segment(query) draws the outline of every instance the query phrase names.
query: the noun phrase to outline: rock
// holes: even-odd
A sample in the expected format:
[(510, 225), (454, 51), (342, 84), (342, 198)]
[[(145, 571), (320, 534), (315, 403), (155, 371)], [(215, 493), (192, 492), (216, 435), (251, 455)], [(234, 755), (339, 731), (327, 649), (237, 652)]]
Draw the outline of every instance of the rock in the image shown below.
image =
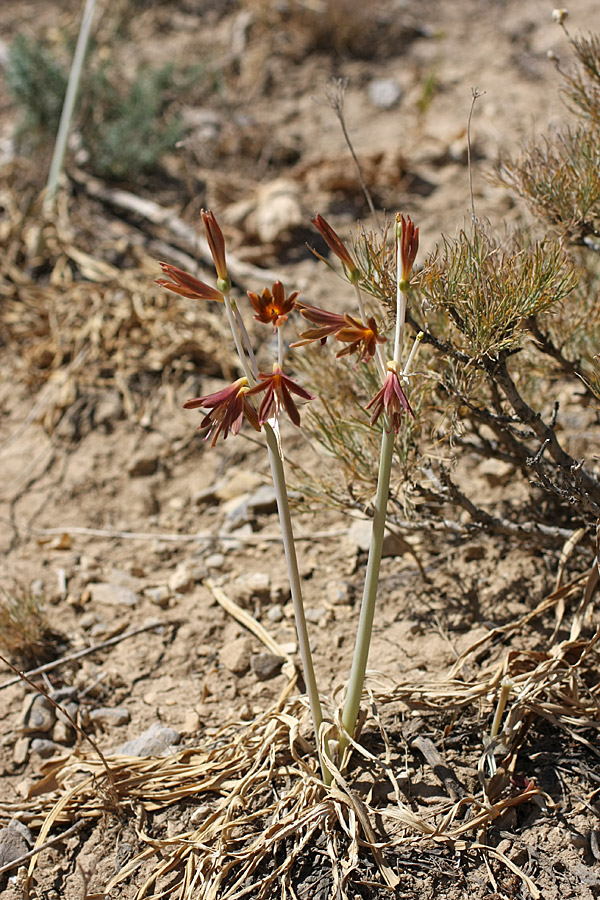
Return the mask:
[(241, 675), (248, 671), (250, 666), (251, 650), (251, 642), (249, 638), (245, 637), (240, 637), (225, 644), (221, 649), (219, 653), (219, 658), (222, 665), (236, 675)]
[(70, 726), (70, 719), (76, 722), (79, 707), (78, 703), (74, 701), (69, 701), (69, 702), (62, 704), (64, 710), (57, 710), (56, 715), (57, 720), (65, 724)]
[(205, 488), (197, 491), (192, 494), (192, 503), (196, 506), (212, 506), (217, 505), (220, 501), (219, 490), (223, 488), (225, 484), (223, 480)]
[(282, 237), (304, 222), (304, 216), (300, 201), (298, 184), (289, 180), (280, 178), (259, 187), (257, 191), (255, 211), (252, 220), (253, 227), (256, 232), (261, 243), (270, 243)]
[(52, 738), (55, 743), (67, 746), (69, 746), (74, 742), (76, 735), (74, 728), (69, 724), (62, 721), (57, 721), (54, 726), (52, 733)]
[(162, 585), (151, 588), (147, 588), (144, 592), (144, 595), (154, 604), (164, 609), (168, 607), (171, 596), (171, 592), (167, 585)]
[(323, 608), (315, 608), (311, 609), (305, 609), (305, 616), (307, 621), (317, 625), (327, 614), (327, 611)]
[(243, 607), (250, 605), (254, 601), (264, 602), (269, 600), (270, 592), (270, 577), (268, 573), (260, 572), (250, 572), (237, 578), (231, 587), (231, 595), (233, 600)]
[[(372, 527), (372, 519), (355, 519), (350, 527), (348, 534), (348, 539), (357, 546), (358, 551), (367, 553), (370, 547)], [(382, 557), (393, 557), (401, 555), (406, 552), (407, 544), (403, 538), (386, 531), (384, 536)]]
[(130, 477), (134, 478), (141, 477), (147, 477), (155, 474), (159, 466), (162, 453), (165, 448), (165, 441), (156, 434), (150, 434), (145, 436), (144, 441), (144, 445), (135, 453), (131, 459), (127, 470)]
[(200, 725), (200, 718), (198, 714), (195, 710), (189, 710), (185, 715), (181, 730), (183, 735), (190, 735), (198, 732)]
[(267, 611), (266, 615), (267, 619), (271, 622), (276, 623), (280, 622), (284, 618), (284, 614), (283, 609), (280, 604), (275, 604)]
[(258, 488), (262, 482), (262, 478), (259, 474), (248, 469), (238, 468), (233, 470), (231, 477), (215, 486), (215, 495), (220, 503), (224, 503), (233, 499), (239, 499), (243, 494), (250, 493)]
[(105, 707), (101, 707), (94, 710), (90, 711), (90, 720), (95, 723), (106, 726), (120, 726), (126, 724), (130, 721), (130, 714), (127, 708), (120, 706), (111, 708)]
[(277, 676), (280, 672), (285, 659), (269, 652), (263, 652), (252, 654), (250, 662), (251, 668), (256, 678), (260, 681), (267, 681)]
[(277, 511), (276, 493), (273, 487), (269, 485), (263, 485), (248, 498), (247, 503), (248, 510), (254, 514), (269, 514)]
[(29, 852), (30, 847), (24, 837), (12, 824), (7, 827), (0, 829), (0, 868), (16, 861)]
[(206, 557), (205, 562), (208, 569), (219, 570), (224, 566), (225, 562), (225, 556), (221, 553), (213, 553)]
[(104, 604), (112, 606), (117, 606), (132, 607), (138, 604), (138, 598), (136, 593), (130, 589), (116, 584), (104, 582), (95, 582), (88, 585), (90, 596), (93, 603)]
[(376, 78), (371, 81), (368, 88), (368, 94), (370, 102), (377, 108), (387, 110), (391, 109), (399, 103), (402, 95), (402, 89), (395, 79), (391, 78)]
[(514, 475), (515, 471), (515, 467), (509, 463), (500, 460), (490, 459), (485, 459), (479, 466), (479, 471), (486, 479), (491, 487), (500, 486), (508, 483)]
[(52, 728), (56, 719), (55, 710), (53, 706), (47, 697), (38, 694), (34, 696), (32, 701), (28, 697), (28, 704), (23, 719), (23, 723), (20, 729), (23, 734), (29, 734), (43, 732), (49, 732)]
[(190, 565), (186, 563), (180, 563), (169, 577), (168, 582), (169, 589), (174, 592), (181, 593), (185, 593), (193, 589), (196, 583), (206, 577), (206, 568), (201, 565)]
[(52, 740), (46, 739), (36, 738), (31, 741), (30, 749), (31, 753), (35, 753), (42, 758), (49, 758), (53, 756), (62, 749), (60, 746)]
[(155, 723), (138, 737), (119, 746), (114, 752), (117, 755), (131, 756), (144, 758), (152, 756), (162, 757), (170, 755), (176, 751), (176, 745), (181, 741), (181, 736), (175, 729), (165, 726), (160, 723)]
[(222, 508), (226, 518), (225, 525), (227, 531), (238, 530), (251, 522), (252, 515), (248, 507), (248, 500), (246, 495), (234, 498), (230, 501), (224, 503)]
[(349, 605), (351, 602), (349, 587), (346, 582), (341, 582), (337, 580), (332, 581), (327, 584), (326, 592), (328, 601), (334, 606), (343, 605)]
[(30, 741), (29, 737), (22, 736), (16, 740), (13, 750), (13, 762), (19, 766), (25, 763), (27, 759), (29, 751)]

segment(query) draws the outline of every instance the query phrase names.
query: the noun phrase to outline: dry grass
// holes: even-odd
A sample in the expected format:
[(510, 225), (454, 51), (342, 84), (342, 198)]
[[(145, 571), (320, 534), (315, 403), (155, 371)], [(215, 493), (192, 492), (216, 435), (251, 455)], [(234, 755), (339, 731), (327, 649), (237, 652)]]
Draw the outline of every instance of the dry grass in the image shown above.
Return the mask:
[[(509, 809), (534, 802), (550, 813), (555, 803), (533, 780), (516, 775), (517, 760), (529, 733), (542, 719), (596, 756), (600, 755), (591, 738), (600, 721), (597, 643), (600, 631), (547, 645), (538, 636), (567, 598), (579, 595), (587, 576), (558, 588), (523, 618), (490, 633), (463, 653), (446, 677), (436, 683), (380, 685), (371, 680), (369, 715), (363, 728), (363, 745), (353, 742), (354, 761), (345, 775), (334, 768), (334, 786), (327, 791), (320, 782), (314, 751), (303, 735), (310, 733), (307, 699), (290, 696), (295, 683), (292, 679), (276, 705), (249, 724), (233, 723), (222, 728), (205, 747), (191, 746), (165, 759), (108, 757), (115, 795), (109, 803), (101, 761), (80, 751), (67, 759), (46, 765), (44, 779), (36, 784), (28, 801), (19, 805), (39, 828), (37, 846), (48, 840), (54, 827), (102, 820), (115, 801), (135, 819), (139, 850), (106, 884), (92, 883), (91, 899), (111, 895), (125, 882), (136, 884), (136, 900), (159, 896), (190, 900), (198, 896), (209, 899), (294, 897), (294, 877), (318, 844), (322, 875), (341, 898), (352, 896), (349, 888), (365, 867), (365, 853), (377, 865), (370, 883), (380, 891), (398, 885), (394, 858), (434, 846), (459, 847), (499, 861), (520, 879), (533, 898), (542, 896), (530, 877), (487, 840), (488, 828)], [(453, 722), (445, 734), (469, 722), (485, 734), (503, 681), (513, 683), (503, 726), (497, 738), (479, 750), (478, 788), (433, 804), (419, 801), (417, 793), (409, 803), (397, 737), (387, 733), (394, 716), (428, 710), (428, 721)], [(169, 807), (177, 807), (177, 829), (167, 831), (158, 814)], [(30, 864), (24, 897), (34, 897), (35, 858)], [(579, 604), (571, 631), (578, 632), (584, 610)], [(509, 649), (497, 649), (499, 637), (510, 642)], [(489, 659), (483, 668), (477, 662), (483, 655)]]

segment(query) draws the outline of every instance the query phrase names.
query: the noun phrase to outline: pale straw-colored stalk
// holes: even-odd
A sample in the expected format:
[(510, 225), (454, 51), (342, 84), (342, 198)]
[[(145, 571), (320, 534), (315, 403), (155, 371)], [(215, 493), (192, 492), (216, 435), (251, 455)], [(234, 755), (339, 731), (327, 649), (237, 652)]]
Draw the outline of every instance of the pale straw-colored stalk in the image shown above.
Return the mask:
[(86, 0), (74, 56), (70, 72), (51, 163), (44, 200), (44, 213), (51, 212), (57, 188), (59, 178), (61, 173), (73, 114), (91, 29), (96, 0)]

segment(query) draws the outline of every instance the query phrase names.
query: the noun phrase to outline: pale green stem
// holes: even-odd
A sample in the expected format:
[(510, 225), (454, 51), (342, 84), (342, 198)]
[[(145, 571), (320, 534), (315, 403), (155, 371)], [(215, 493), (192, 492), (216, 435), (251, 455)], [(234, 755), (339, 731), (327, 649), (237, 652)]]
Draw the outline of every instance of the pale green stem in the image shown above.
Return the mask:
[[(317, 746), (319, 749), (320, 730), (323, 719), (307, 629), (302, 592), (287, 492), (284, 467), (280, 451), (278, 439), (270, 423), (266, 422), (264, 428), (282, 532), (283, 545), (288, 571), (298, 639), (298, 643), (306, 689), (309, 701)], [(323, 757), (319, 752), (321, 768), (325, 785), (331, 784), (331, 774)]]
[(47, 213), (52, 206), (63, 165), (64, 156), (84, 61), (92, 23), (96, 0), (86, 0), (74, 56), (70, 72), (52, 159), (49, 174), (44, 201), (44, 209)]
[(396, 333), (394, 339), (394, 359), (399, 368), (402, 355), (402, 346), (404, 343), (404, 322), (406, 318), (406, 295), (400, 286), (400, 234), (396, 238), (396, 265), (397, 269), (396, 276)]
[[(286, 486), (285, 473), (278, 437), (270, 423), (266, 422), (263, 427), (265, 434), (273, 482), (282, 532), (282, 538), (289, 578), (304, 679), (308, 696), (324, 783), (331, 784), (331, 774), (320, 751), (320, 730), (323, 718), (310, 647), (306, 621), (292, 525)], [(228, 292), (224, 292), (224, 302), (229, 324), (241, 365), (251, 386), (256, 383), (240, 339), (240, 331), (248, 347), (250, 343), (241, 315), (232, 302)], [(283, 341), (281, 329), (278, 329), (278, 343), (280, 360), (283, 353)], [(253, 352), (250, 359), (254, 360)]]
[(277, 327), (278, 351), (278, 362), (281, 367), (283, 364), (284, 349), (283, 336), (283, 331), (282, 327)]
[(228, 292), (223, 293), (224, 303), (229, 324), (241, 365), (248, 380), (251, 386), (257, 382), (249, 366), (247, 357), (240, 339), (240, 335), (233, 310), (231, 299)]
[[(373, 625), (386, 520), (391, 470), (395, 440), (395, 433), (387, 416), (384, 422), (372, 529), (365, 581), (356, 641), (342, 718), (345, 731), (352, 736), (355, 730), (365, 678)], [(400, 241), (397, 237), (397, 312), (394, 345), (394, 359), (399, 368), (402, 349), (406, 308), (406, 296), (400, 288)], [(340, 765), (349, 740), (343, 733), (340, 737)]]
[(425, 334), (421, 331), (416, 336), (408, 358), (402, 373), (402, 375), (405, 379), (410, 372), (417, 352), (419, 348), (421, 342)]
[(251, 342), (241, 314), (235, 301), (230, 298), (233, 312), (247, 352), (254, 377), (253, 379), (249, 379), (250, 384), (252, 385), (256, 383), (258, 379), (258, 368), (255, 356)]
[[(383, 380), (385, 379), (387, 373), (385, 356), (381, 345), (378, 344), (376, 350), (376, 362), (379, 373)], [(357, 304), (362, 322), (366, 325), (367, 319), (366, 312), (362, 298), (362, 295), (358, 283), (353, 282), (356, 296)]]
[[(395, 435), (390, 423), (385, 421), (383, 429), (377, 488), (374, 510), (371, 539), (356, 642), (342, 717), (342, 722), (347, 733), (352, 736), (355, 729), (365, 677), (369, 650), (371, 640), (383, 545)], [(340, 764), (348, 741), (343, 733), (340, 737)]]

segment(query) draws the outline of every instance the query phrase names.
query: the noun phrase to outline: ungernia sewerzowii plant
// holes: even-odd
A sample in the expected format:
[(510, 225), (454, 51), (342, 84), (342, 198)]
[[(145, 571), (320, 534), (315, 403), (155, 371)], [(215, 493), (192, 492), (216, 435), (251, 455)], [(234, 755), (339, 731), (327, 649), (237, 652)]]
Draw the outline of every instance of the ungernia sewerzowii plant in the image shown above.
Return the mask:
[[(415, 417), (404, 389), (419, 341), (415, 342), (405, 366), (401, 362), (408, 286), (418, 247), (418, 231), (409, 218), (399, 217), (396, 224), (397, 269), (396, 318), (392, 358), (387, 360), (382, 349), (386, 342), (373, 315), (366, 314), (359, 285), (360, 269), (352, 255), (330, 225), (319, 215), (312, 220), (334, 254), (340, 259), (347, 279), (354, 288), (360, 318), (348, 313), (341, 315), (299, 301), (296, 290), (287, 296), (280, 280), (258, 293), (247, 291), (255, 320), (272, 327), (278, 338), (276, 359), (269, 374), (259, 371), (238, 304), (230, 297), (231, 281), (228, 277), (224, 237), (212, 212), (201, 212), (217, 275), (216, 289), (167, 263), (160, 263), (166, 278), (156, 280), (160, 285), (185, 297), (223, 302), (244, 375), (223, 390), (185, 402), (184, 408), (207, 410), (199, 429), (205, 429), (213, 447), (219, 439), (238, 434), (245, 419), (255, 430), (264, 432), (276, 495), (293, 602), (301, 660), (324, 782), (331, 783), (330, 748), (322, 730), (323, 716), (309, 642), (289, 507), (278, 420), (283, 409), (295, 427), (302, 427), (298, 401), (310, 402), (315, 396), (285, 372), (283, 328), (295, 310), (313, 327), (302, 332), (292, 348), (331, 338), (344, 345), (335, 357), (357, 354), (357, 365), (375, 361), (383, 385), (366, 406), (371, 414), (371, 427), (383, 420), (379, 471), (371, 542), (355, 649), (342, 718), (339, 765), (344, 763), (344, 751), (355, 730), (372, 632), (386, 515), (394, 441), (404, 415)], [(258, 410), (254, 405), (254, 397), (263, 394)]]

